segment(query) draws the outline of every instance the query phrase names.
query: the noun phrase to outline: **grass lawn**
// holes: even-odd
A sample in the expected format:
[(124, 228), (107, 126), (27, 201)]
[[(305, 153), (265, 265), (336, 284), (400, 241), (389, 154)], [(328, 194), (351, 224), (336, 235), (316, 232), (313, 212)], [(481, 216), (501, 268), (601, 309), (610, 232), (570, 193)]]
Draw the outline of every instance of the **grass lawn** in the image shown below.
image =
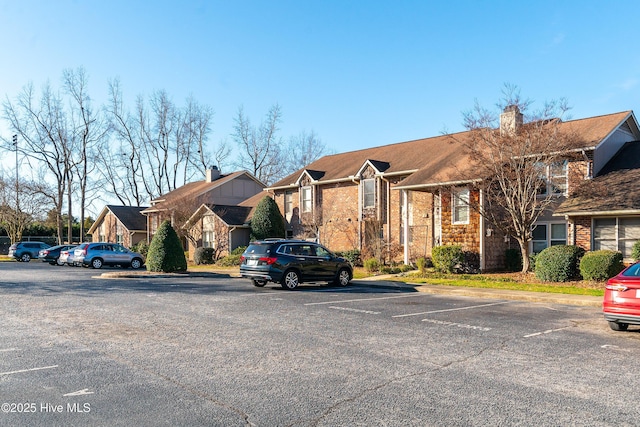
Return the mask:
[(423, 276), (418, 272), (409, 272), (394, 276), (390, 279), (410, 283), (426, 283), (434, 285), (441, 285), (467, 287), (503, 289), (536, 292), (558, 293), (567, 294), (598, 296), (604, 296), (604, 282), (573, 281), (556, 283), (552, 282), (544, 282), (537, 279), (534, 273), (490, 273), (474, 275), (470, 274), (444, 274), (432, 272), (426, 272)]

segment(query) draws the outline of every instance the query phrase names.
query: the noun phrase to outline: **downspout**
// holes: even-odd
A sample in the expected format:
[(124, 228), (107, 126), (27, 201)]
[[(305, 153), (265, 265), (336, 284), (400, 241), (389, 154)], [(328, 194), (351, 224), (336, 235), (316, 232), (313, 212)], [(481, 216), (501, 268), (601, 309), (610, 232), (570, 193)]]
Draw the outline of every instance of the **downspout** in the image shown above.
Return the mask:
[(409, 216), (408, 207), (408, 190), (402, 190), (403, 198), (403, 230), (404, 252), (404, 261), (403, 259), (405, 265), (409, 265), (409, 225), (408, 220)]
[(358, 212), (357, 225), (358, 231), (357, 229), (358, 239), (358, 249), (362, 251), (362, 234), (361, 230), (362, 226), (361, 220), (362, 216), (362, 196), (360, 182), (355, 176), (351, 176), (351, 181), (357, 185), (358, 191)]
[(230, 254), (232, 250), (236, 248), (232, 248), (233, 241), (232, 238), (232, 233), (238, 228), (235, 226), (231, 228), (228, 233), (229, 245), (228, 251)]
[(484, 249), (485, 243), (485, 221), (484, 217), (480, 212), (484, 212), (484, 194), (482, 188), (479, 191), (479, 201), (480, 207), (479, 211), (480, 219), (479, 218), (480, 224), (480, 245), (479, 250), (480, 266), (480, 270), (482, 273), (485, 269), (485, 253)]

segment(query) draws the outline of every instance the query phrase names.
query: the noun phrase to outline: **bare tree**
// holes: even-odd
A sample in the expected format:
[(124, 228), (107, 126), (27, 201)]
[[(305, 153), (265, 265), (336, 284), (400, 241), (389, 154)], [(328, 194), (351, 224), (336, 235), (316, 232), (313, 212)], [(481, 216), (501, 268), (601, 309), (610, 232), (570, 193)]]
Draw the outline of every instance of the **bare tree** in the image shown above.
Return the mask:
[(282, 167), (285, 176), (298, 170), (326, 155), (329, 154), (326, 145), (322, 142), (314, 131), (307, 132), (303, 131), (296, 136), (291, 137), (287, 145), (285, 161)]
[(18, 134), (19, 143), (16, 149), (29, 163), (33, 169), (37, 170), (40, 164), (44, 167), (48, 175), (52, 177), (55, 187), (45, 195), (53, 202), (57, 215), (57, 228), (58, 242), (62, 243), (63, 237), (62, 228), (62, 212), (65, 196), (71, 190), (70, 183), (72, 160), (71, 130), (61, 97), (53, 92), (49, 84), (45, 85), (38, 101), (32, 84), (27, 84), (13, 103), (7, 96), (3, 104), (4, 118), (8, 120), (12, 130)]
[(276, 104), (271, 107), (264, 120), (258, 127), (253, 126), (249, 118), (245, 116), (243, 108), (239, 108), (235, 122), (233, 138), (239, 148), (238, 167), (248, 170), (261, 181), (267, 184), (275, 182), (277, 178), (283, 176), (283, 167), (281, 159), (282, 141), (277, 135), (282, 114), (280, 106)]
[[(63, 85), (65, 90), (71, 97), (69, 112), (71, 128), (71, 144), (72, 149), (70, 154), (71, 164), (70, 170), (77, 180), (79, 192), (78, 196), (80, 208), (80, 231), (79, 242), (84, 241), (84, 224), (88, 193), (90, 190), (90, 186), (94, 184), (90, 179), (96, 169), (95, 154), (96, 147), (105, 139), (107, 128), (101, 116), (94, 111), (88, 91), (88, 77), (83, 67), (75, 70), (69, 69), (63, 71)], [(68, 231), (69, 241), (72, 242), (72, 217), (71, 206), (72, 191), (68, 191), (68, 204), (69, 210)], [(69, 178), (70, 190), (74, 179)]]
[(18, 181), (18, 185), (14, 185), (13, 180), (6, 180), (0, 176), (0, 220), (4, 225), (11, 242), (14, 243), (21, 240), (23, 231), (36, 220), (43, 216), (45, 212), (47, 204), (34, 188), (33, 184), (22, 180)]
[(504, 99), (498, 105), (503, 114), (500, 122), (496, 114), (476, 104), (473, 110), (464, 113), (464, 125), (469, 131), (469, 138), (459, 140), (468, 151), (472, 173), (467, 178), (482, 178), (479, 188), (483, 191), (484, 203), (471, 206), (495, 227), (516, 240), (520, 247), (523, 263), (523, 273), (529, 270), (529, 243), (532, 239), (532, 229), (537, 220), (557, 199), (557, 191), (540, 191), (549, 187), (558, 188), (563, 184), (553, 182), (553, 174), (546, 174), (548, 168), (560, 167), (571, 154), (568, 149), (576, 136), (565, 129), (561, 129), (562, 117), (569, 109), (565, 100), (547, 102), (540, 111), (525, 115), (532, 102), (521, 98), (517, 88), (507, 85), (503, 91)]
[(122, 91), (118, 79), (109, 83), (110, 99), (106, 108), (112, 137), (111, 145), (118, 147), (116, 150), (105, 148), (99, 151), (99, 160), (103, 177), (107, 184), (123, 204), (134, 204), (140, 206), (146, 201), (173, 190), (190, 181), (203, 177), (206, 169), (212, 162), (211, 155), (207, 150), (213, 112), (210, 107), (200, 104), (191, 96), (183, 109), (176, 106), (165, 91), (155, 91), (147, 101), (141, 96), (137, 97), (134, 113), (130, 113), (124, 106)]

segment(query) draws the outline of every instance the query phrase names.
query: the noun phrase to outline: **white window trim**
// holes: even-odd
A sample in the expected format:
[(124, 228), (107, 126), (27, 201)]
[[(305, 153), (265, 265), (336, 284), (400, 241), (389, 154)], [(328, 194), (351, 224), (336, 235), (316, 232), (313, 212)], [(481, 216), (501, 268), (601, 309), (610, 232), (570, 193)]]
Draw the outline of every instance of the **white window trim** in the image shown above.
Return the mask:
[[(566, 159), (561, 161), (553, 163), (562, 163), (566, 164), (564, 176), (564, 190), (561, 192), (555, 192), (551, 173), (553, 165), (548, 164), (544, 164), (545, 192), (537, 195), (539, 197), (547, 197), (548, 195), (557, 196), (566, 196), (568, 192), (569, 180), (569, 163)], [(557, 177), (562, 177), (562, 175), (557, 175)]]
[[(453, 225), (462, 225), (469, 224), (470, 218), (470, 191), (468, 187), (458, 187), (453, 190), (451, 196), (451, 221)], [(463, 221), (456, 221), (456, 210), (462, 208), (467, 209), (467, 219)], [(459, 196), (466, 191), (466, 200)], [(455, 203), (459, 200), (462, 203), (460, 204)]]
[[(375, 178), (367, 178), (361, 180), (362, 190), (362, 207), (366, 209), (369, 208), (375, 208), (376, 204), (377, 187)], [(365, 183), (369, 183), (367, 182), (372, 182), (373, 184), (373, 202), (369, 205), (365, 204), (366, 197), (365, 188)]]
[[(565, 228), (565, 238), (563, 244), (567, 244), (568, 238), (568, 224), (564, 221), (539, 221), (534, 224), (532, 229), (539, 225), (543, 225), (546, 226), (546, 248), (552, 246), (551, 241), (559, 241), (559, 239), (552, 239), (551, 233), (552, 225), (563, 225)], [(533, 248), (534, 240), (532, 236), (532, 240), (529, 243), (529, 248), (531, 253), (533, 253)], [(543, 241), (541, 240), (535, 240), (538, 241)]]
[[(620, 220), (623, 219), (634, 218), (629, 216), (617, 216), (615, 217), (602, 217), (592, 218), (591, 223), (591, 242), (590, 242), (592, 250), (595, 250), (596, 243), (595, 232), (595, 224), (596, 220), (601, 219), (615, 219), (615, 235), (616, 247), (618, 251), (623, 252), (621, 248), (621, 242), (628, 240), (636, 240), (629, 238), (628, 239), (620, 238)], [(628, 262), (633, 261), (631, 257), (625, 257), (623, 261)]]
[[(301, 211), (305, 213), (309, 213), (313, 211), (313, 191), (312, 186), (308, 185), (310, 186), (305, 186), (301, 187), (300, 195)], [(309, 209), (306, 209), (305, 199), (304, 196), (305, 194), (305, 190), (308, 190), (309, 194)]]

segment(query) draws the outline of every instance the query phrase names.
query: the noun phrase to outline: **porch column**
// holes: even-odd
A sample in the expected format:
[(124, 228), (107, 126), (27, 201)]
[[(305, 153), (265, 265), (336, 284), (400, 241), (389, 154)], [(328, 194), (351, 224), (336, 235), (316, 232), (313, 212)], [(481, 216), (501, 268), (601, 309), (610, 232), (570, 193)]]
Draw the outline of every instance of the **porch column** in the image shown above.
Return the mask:
[(408, 194), (408, 190), (402, 189), (403, 211), (403, 219), (402, 217), (403, 225), (403, 231), (404, 253), (404, 264), (408, 265), (410, 253), (409, 252), (409, 229)]

